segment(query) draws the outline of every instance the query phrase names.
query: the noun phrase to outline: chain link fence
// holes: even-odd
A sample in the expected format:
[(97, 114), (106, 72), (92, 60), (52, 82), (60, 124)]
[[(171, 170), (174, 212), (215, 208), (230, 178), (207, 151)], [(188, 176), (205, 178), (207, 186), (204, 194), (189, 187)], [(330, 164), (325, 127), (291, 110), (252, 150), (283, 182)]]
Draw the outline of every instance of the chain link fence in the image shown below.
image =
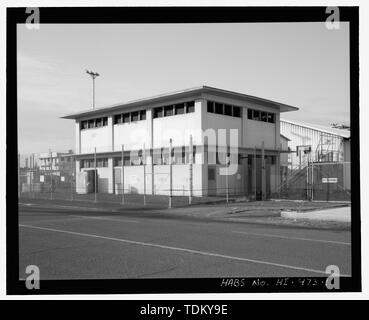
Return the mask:
[[(260, 192), (261, 188), (261, 161), (250, 164), (248, 160), (245, 167), (235, 175), (217, 177), (217, 166), (208, 167), (208, 185), (206, 190), (197, 189), (196, 185), (201, 185), (202, 165), (190, 161), (190, 157), (186, 155), (182, 164), (170, 164), (167, 156), (160, 164), (146, 164), (146, 156), (138, 157), (138, 163), (134, 163), (124, 154), (108, 158), (104, 158), (100, 153), (97, 157), (92, 154), (88, 160), (84, 159), (70, 151), (62, 153), (50, 151), (48, 153), (27, 155), (19, 156), (18, 177), (18, 188), (19, 198), (100, 202), (113, 203), (117, 204), (146, 205), (161, 207), (174, 207), (205, 203), (227, 203), (239, 201), (261, 200)], [(301, 168), (281, 170), (280, 185), (271, 193), (267, 187), (267, 198), (274, 198), (294, 200), (339, 201), (351, 201), (351, 195), (350, 162), (311, 162)], [(259, 175), (252, 174), (259, 169)], [(270, 175), (269, 171), (264, 175)], [(277, 181), (277, 175), (273, 179)]]
[(79, 160), (79, 171), (75, 163), (79, 157), (71, 152), (63, 153), (50, 152), (41, 154), (36, 158), (35, 154), (27, 155), (19, 156), (18, 175), (18, 191), (19, 199), (67, 200), (72, 201), (103, 202), (115, 204), (157, 207), (161, 208), (187, 206), (193, 204), (220, 203), (227, 203), (244, 196), (236, 185), (230, 181), (226, 188), (217, 188), (214, 196), (200, 196), (204, 190), (192, 187), (192, 182), (197, 176), (200, 165), (184, 164), (173, 165), (167, 164), (151, 166), (141, 163), (137, 165), (125, 164), (122, 168), (122, 161), (118, 158), (111, 165), (103, 158), (99, 157), (91, 161)]
[(351, 201), (351, 162), (313, 162), (300, 169), (288, 170), (277, 193), (272, 196), (284, 199), (286, 199), (317, 201), (343, 201), (347, 202)]

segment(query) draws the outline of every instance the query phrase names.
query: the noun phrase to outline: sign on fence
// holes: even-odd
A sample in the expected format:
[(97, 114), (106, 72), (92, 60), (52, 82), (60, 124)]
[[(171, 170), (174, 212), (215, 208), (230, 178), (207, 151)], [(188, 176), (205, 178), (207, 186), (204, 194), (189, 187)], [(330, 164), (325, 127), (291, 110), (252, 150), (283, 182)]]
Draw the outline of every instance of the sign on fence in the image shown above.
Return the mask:
[(322, 183), (338, 183), (338, 178), (322, 178)]

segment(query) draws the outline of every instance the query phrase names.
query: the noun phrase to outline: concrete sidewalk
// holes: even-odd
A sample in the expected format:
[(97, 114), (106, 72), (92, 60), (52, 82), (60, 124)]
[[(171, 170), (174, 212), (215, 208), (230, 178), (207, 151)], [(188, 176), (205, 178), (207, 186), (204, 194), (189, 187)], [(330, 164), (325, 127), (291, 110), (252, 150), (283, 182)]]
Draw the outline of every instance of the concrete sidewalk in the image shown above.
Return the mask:
[(346, 206), (348, 207), (344, 207), (328, 209), (302, 212), (294, 211), (281, 211), (281, 217), (292, 219), (303, 219), (323, 221), (329, 221), (344, 222), (351, 223), (351, 206)]

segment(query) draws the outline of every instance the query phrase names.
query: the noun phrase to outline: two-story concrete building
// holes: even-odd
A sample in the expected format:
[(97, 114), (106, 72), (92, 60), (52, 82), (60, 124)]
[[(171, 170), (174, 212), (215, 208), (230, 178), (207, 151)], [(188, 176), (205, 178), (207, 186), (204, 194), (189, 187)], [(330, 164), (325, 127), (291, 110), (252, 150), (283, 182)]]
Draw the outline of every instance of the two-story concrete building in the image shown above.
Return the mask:
[[(280, 113), (297, 110), (296, 107), (240, 93), (204, 86), (100, 108), (92, 109), (68, 115), (62, 118), (75, 120), (76, 154), (76, 172), (95, 169), (95, 156), (99, 192), (120, 193), (123, 187), (125, 192), (156, 194), (168, 194), (171, 186), (174, 195), (186, 195), (190, 193), (196, 196), (225, 194), (228, 188), (229, 194), (248, 195), (260, 193), (265, 197), (278, 187), (280, 180), (280, 155), (282, 151), (280, 136)], [(232, 162), (228, 167), (226, 161)]]

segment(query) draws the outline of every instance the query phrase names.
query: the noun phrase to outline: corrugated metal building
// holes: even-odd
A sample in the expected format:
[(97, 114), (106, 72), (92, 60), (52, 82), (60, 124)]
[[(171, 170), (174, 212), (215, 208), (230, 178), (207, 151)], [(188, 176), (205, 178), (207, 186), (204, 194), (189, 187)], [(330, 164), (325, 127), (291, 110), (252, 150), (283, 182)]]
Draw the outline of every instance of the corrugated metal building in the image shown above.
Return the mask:
[(351, 176), (350, 153), (350, 131), (345, 129), (338, 129), (296, 121), (281, 119), (280, 124), (280, 134), (289, 139), (288, 144), (290, 151), (288, 155), (287, 166), (287, 170), (282, 171), (282, 183), (279, 189), (279, 194), (285, 197), (298, 199), (319, 200), (331, 201), (329, 200), (348, 201), (351, 199)]
[(350, 130), (337, 129), (313, 124), (306, 123), (299, 121), (294, 121), (281, 119), (280, 126), (280, 133), (289, 139), (289, 146), (292, 152), (289, 154), (288, 163), (290, 169), (304, 168), (309, 162), (350, 162)]

